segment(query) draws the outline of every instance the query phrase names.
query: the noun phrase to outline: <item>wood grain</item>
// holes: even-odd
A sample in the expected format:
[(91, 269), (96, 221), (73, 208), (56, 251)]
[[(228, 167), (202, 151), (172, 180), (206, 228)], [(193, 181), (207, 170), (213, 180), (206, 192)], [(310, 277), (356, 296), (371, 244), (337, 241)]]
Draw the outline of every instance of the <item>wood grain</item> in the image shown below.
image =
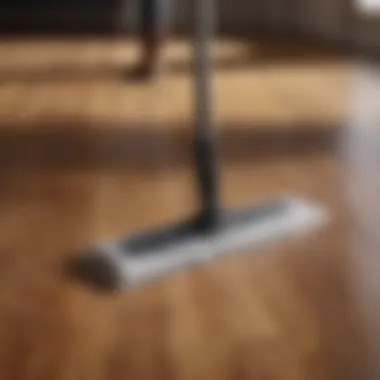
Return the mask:
[[(316, 150), (295, 143), (287, 149), (272, 149), (269, 156), (224, 156), (223, 179), (223, 201), (228, 206), (253, 202), (290, 190), (325, 204), (332, 212), (332, 221), (326, 228), (258, 251), (242, 253), (191, 271), (175, 274), (157, 282), (116, 295), (100, 294), (64, 276), (60, 268), (67, 257), (95, 240), (187, 215), (196, 208), (196, 198), (189, 161), (178, 165), (183, 150), (190, 152), (192, 139), (183, 139), (178, 150), (176, 138), (169, 138), (179, 128), (191, 130), (190, 78), (186, 73), (168, 74), (161, 84), (152, 87), (128, 83), (119, 76), (126, 64), (134, 59), (136, 48), (124, 41), (92, 40), (80, 41), (2, 41), (0, 48), (0, 127), (1, 157), (0, 220), (0, 372), (3, 379), (60, 379), (64, 380), (147, 379), (205, 380), (256, 379), (300, 380), (375, 379), (380, 375), (378, 363), (380, 328), (378, 316), (379, 264), (375, 219), (365, 219), (372, 229), (364, 229), (357, 210), (377, 209), (376, 191), (367, 192), (376, 177), (376, 169), (372, 170), (373, 181), (355, 189), (356, 200), (372, 201), (367, 209), (352, 200), (347, 191), (362, 171), (356, 152), (370, 152), (356, 129), (341, 127), (351, 112), (347, 96), (352, 74), (359, 71), (347, 58), (323, 56), (320, 52), (307, 59), (277, 58), (259, 65), (251, 57), (249, 67), (217, 72), (217, 107), (226, 135), (232, 137), (242, 128), (247, 136), (266, 125), (274, 131), (266, 140), (249, 140), (247, 152), (265, 147), (276, 134), (293, 136), (308, 127), (337, 128), (338, 135), (326, 135), (332, 149)], [(138, 143), (138, 152), (109, 160), (117, 147), (117, 141), (130, 142), (129, 125), (134, 129), (142, 124), (149, 144)], [(240, 54), (245, 45), (230, 43), (219, 49), (230, 54)], [(186, 57), (186, 46), (173, 43), (171, 54)], [(355, 77), (373, 84), (377, 73)], [(164, 140), (157, 139), (157, 130), (169, 130)], [(365, 141), (377, 141), (376, 127)], [(260, 46), (268, 51), (275, 52), (274, 46)], [(277, 148), (285, 142), (279, 138)]]

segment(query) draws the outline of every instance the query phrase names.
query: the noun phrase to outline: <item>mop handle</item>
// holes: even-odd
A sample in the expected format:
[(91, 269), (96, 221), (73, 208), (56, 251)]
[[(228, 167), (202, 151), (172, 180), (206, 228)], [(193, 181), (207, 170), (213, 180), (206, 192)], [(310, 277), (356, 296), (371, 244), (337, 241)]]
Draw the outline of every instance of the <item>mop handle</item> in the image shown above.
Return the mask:
[(210, 133), (213, 125), (212, 94), (212, 81), (213, 77), (212, 58), (212, 48), (214, 36), (215, 20), (215, 0), (195, 0), (195, 39), (194, 48), (196, 71), (195, 70), (196, 112), (196, 122), (197, 132), (203, 136), (206, 133)]
[(217, 162), (217, 135), (215, 129), (213, 106), (213, 76), (212, 49), (214, 36), (215, 20), (215, 10), (216, 0), (195, 0), (195, 40), (194, 44), (195, 64), (195, 77), (194, 81), (195, 89), (195, 145), (196, 165), (200, 190), (201, 204), (201, 217), (206, 227), (210, 227), (217, 222), (219, 211), (219, 183), (218, 179), (219, 173)]

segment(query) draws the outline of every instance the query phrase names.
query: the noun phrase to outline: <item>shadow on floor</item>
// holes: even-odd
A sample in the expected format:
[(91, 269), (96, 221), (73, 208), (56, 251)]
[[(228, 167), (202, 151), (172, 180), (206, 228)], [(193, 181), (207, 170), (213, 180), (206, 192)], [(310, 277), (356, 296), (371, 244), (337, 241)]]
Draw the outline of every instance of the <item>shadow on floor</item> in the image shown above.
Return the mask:
[(330, 62), (342, 62), (353, 57), (353, 52), (345, 46), (341, 46), (333, 45), (329, 42), (324, 43), (313, 41), (307, 39), (293, 38), (293, 39), (277, 37), (269, 39), (263, 39), (259, 41), (247, 41), (250, 53), (250, 60), (253, 64), (274, 65), (299, 64), (299, 63), (310, 64), (316, 64)]
[[(53, 122), (21, 129), (15, 125), (0, 125), (0, 169), (34, 170), (121, 169), (125, 168), (160, 171), (177, 169), (184, 165), (191, 165), (193, 161), (193, 127), (173, 126), (167, 127), (140, 125), (125, 125), (88, 124), (67, 120), (59, 123)], [(323, 151), (334, 152), (341, 128), (339, 125), (301, 125), (297, 126), (255, 125), (250, 126), (237, 124), (221, 126), (220, 147), (222, 159), (229, 162), (243, 162), (247, 160), (258, 160), (277, 159), (291, 155), (305, 156)]]

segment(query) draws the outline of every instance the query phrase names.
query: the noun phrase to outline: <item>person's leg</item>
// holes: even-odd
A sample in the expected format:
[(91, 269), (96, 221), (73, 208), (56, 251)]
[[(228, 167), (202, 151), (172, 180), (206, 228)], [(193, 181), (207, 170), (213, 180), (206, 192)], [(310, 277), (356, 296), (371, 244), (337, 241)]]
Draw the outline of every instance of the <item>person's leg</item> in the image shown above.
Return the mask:
[(134, 72), (134, 75), (142, 79), (148, 79), (158, 74), (160, 69), (162, 52), (167, 32), (167, 21), (169, 9), (169, 0), (140, 0), (140, 15), (139, 19), (142, 50), (140, 61)]

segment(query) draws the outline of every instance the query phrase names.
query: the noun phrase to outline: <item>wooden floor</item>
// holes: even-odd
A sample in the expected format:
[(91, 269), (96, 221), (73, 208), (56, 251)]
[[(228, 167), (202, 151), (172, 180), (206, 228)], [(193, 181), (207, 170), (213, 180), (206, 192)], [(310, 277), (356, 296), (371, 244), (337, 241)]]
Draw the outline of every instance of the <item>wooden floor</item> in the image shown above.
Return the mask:
[[(187, 272), (175, 274), (161, 281), (117, 295), (100, 294), (64, 276), (60, 268), (65, 259), (94, 240), (190, 214), (196, 205), (191, 169), (184, 157), (191, 141), (176, 130), (191, 130), (191, 80), (186, 71), (186, 64), (178, 64), (159, 85), (139, 85), (123, 80), (123, 67), (136, 59), (136, 46), (127, 41), (2, 41), (0, 48), (0, 142), (1, 146), (0, 229), (0, 371), (2, 379), (123, 380), (165, 379), (192, 380), (250, 379), (255, 380), (354, 380), (379, 378), (380, 328), (378, 293), (380, 289), (378, 244), (378, 184), (376, 106), (380, 77), (376, 69), (355, 65), (346, 58), (326, 54), (299, 54), (306, 49), (287, 49), (288, 54), (276, 54), (283, 46), (221, 42), (218, 55), (250, 55), (244, 64), (219, 70), (216, 79), (218, 115), (224, 130), (226, 152), (223, 162), (223, 200), (226, 205), (247, 204), (290, 190), (327, 205), (333, 218), (327, 228), (257, 251), (239, 255)], [(169, 60), (186, 62), (187, 46), (176, 42), (171, 47)], [(314, 130), (310, 139), (296, 140), (307, 128)], [(312, 145), (322, 135), (325, 143)], [(258, 51), (270, 52), (264, 60)], [(244, 140), (244, 154), (237, 153)], [(120, 149), (127, 145), (128, 154)], [(299, 143), (290, 144), (291, 137)]]
[[(191, 45), (175, 40), (166, 51), (168, 69), (171, 73), (164, 82), (149, 89), (140, 84), (127, 84), (122, 79), (126, 70), (138, 57), (138, 47), (134, 41), (114, 40), (73, 40), (57, 41), (3, 41), (0, 46), (0, 118), (9, 122), (26, 123), (55, 120), (59, 117), (91, 121), (97, 125), (101, 122), (132, 124), (141, 123), (142, 118), (150, 122), (159, 120), (169, 125), (173, 123), (185, 126), (192, 117), (193, 107), (193, 81), (190, 75), (192, 51)], [(218, 42), (215, 49), (215, 65), (217, 70), (215, 86), (215, 105), (218, 118), (224, 123), (252, 124), (252, 119), (265, 123), (304, 125), (308, 123), (335, 122), (344, 115), (346, 103), (344, 88), (349, 71), (348, 64), (341, 57), (331, 54), (327, 56), (319, 52), (304, 52), (296, 46), (288, 45), (284, 52), (258, 44), (228, 40)]]

